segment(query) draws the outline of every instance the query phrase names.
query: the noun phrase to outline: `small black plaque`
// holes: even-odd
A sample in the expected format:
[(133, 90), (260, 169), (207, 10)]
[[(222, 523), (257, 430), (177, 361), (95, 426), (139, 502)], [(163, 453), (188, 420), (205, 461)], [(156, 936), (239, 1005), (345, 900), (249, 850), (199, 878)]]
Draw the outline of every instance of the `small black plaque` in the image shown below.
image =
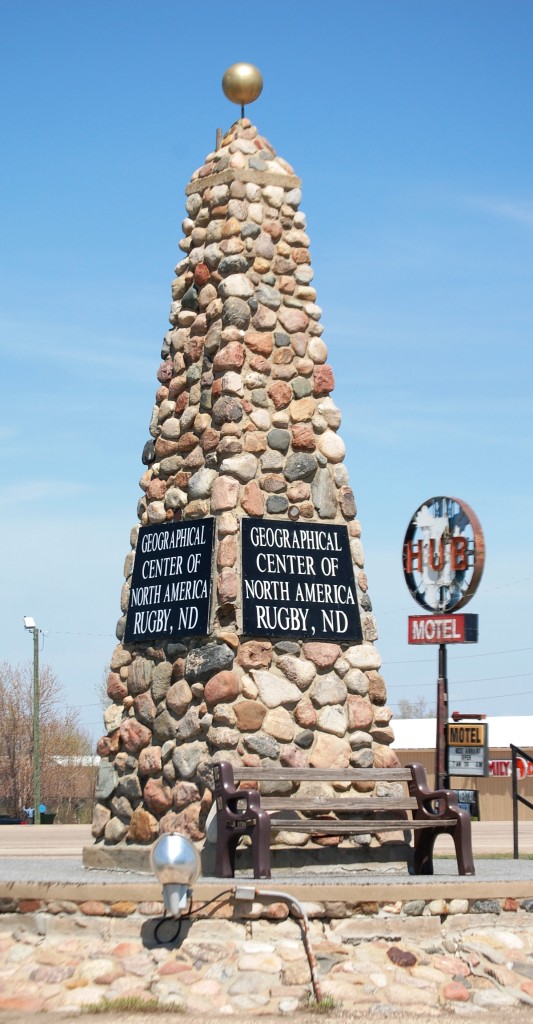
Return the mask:
[(471, 817), (480, 820), (479, 798), (479, 794), (477, 790), (452, 790), (452, 792), (456, 794), (459, 807), (462, 809), (467, 810)]
[(242, 584), (243, 630), (244, 635), (339, 641), (362, 642), (362, 633), (347, 528), (341, 525), (303, 524), (286, 521), (251, 519), (242, 519)]
[(159, 639), (175, 639), (187, 636), (207, 635), (209, 631), (209, 614), (212, 570), (213, 518), (189, 522), (176, 522), (140, 528), (136, 551), (124, 639), (125, 643), (139, 643)]

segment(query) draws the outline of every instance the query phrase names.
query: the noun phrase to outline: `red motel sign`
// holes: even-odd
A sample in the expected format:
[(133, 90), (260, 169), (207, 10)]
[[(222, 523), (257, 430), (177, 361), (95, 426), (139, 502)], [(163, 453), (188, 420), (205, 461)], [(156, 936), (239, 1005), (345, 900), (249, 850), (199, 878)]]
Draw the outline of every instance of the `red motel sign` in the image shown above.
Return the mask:
[(408, 644), (436, 644), (473, 643), (478, 641), (478, 616), (473, 614), (458, 614), (454, 615), (425, 615), (408, 617)]

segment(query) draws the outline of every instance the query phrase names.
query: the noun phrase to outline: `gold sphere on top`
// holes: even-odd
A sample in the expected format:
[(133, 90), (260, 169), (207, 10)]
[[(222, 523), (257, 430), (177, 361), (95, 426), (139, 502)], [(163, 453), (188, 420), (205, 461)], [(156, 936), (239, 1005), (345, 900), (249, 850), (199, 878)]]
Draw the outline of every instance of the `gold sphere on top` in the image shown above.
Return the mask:
[(262, 92), (263, 84), (262, 75), (258, 68), (249, 63), (240, 62), (232, 65), (226, 71), (222, 80), (222, 86), (224, 93), (228, 99), (237, 104), (243, 106), (256, 100)]

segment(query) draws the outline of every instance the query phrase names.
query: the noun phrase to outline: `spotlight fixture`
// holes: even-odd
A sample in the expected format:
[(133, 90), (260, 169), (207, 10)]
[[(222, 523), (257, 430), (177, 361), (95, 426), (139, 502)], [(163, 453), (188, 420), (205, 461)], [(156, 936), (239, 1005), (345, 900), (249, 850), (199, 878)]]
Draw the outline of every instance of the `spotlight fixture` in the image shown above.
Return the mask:
[(179, 833), (170, 833), (162, 836), (157, 840), (152, 849), (150, 858), (153, 871), (163, 888), (163, 898), (166, 911), (175, 917), (179, 917), (187, 911), (191, 896), (191, 888), (200, 873), (200, 858), (196, 848), (189, 838)]

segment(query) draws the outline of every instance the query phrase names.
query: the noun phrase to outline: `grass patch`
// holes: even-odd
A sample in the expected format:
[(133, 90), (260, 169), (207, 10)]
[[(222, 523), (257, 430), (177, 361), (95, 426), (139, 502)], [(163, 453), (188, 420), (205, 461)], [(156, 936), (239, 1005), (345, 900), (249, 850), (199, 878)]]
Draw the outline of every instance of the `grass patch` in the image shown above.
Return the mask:
[(310, 999), (307, 1008), (312, 1012), (320, 1014), (326, 1014), (333, 1011), (337, 1008), (337, 1004), (332, 996), (325, 996), (319, 1001), (313, 998)]
[(138, 996), (125, 996), (110, 999), (106, 998), (95, 1004), (90, 1004), (83, 1008), (85, 1013), (96, 1014), (114, 1012), (144, 1013), (148, 1012), (169, 1013), (183, 1013), (184, 1009), (183, 1005), (178, 1003), (161, 1004), (157, 998), (146, 1000)]

